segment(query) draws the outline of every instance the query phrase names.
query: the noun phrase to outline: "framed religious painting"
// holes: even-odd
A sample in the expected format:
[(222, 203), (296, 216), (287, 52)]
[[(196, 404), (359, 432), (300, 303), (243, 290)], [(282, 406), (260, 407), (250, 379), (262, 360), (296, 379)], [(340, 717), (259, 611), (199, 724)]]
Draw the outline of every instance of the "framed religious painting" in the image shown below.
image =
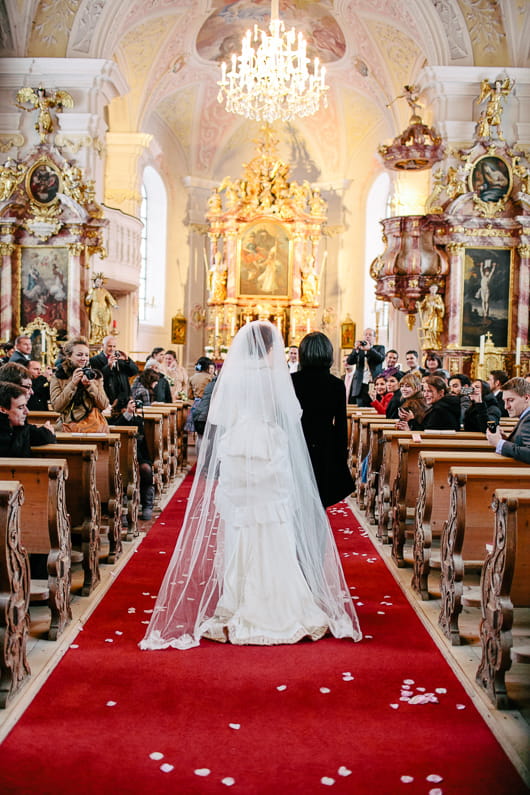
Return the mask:
[(513, 278), (513, 253), (511, 248), (475, 247), (465, 249), (462, 292), (463, 300), (461, 323), (461, 347), (479, 347), (481, 336), (490, 331), (495, 347), (506, 348), (510, 339), (512, 282)]
[(341, 323), (341, 349), (347, 349), (352, 350), (355, 344), (355, 338), (356, 328), (355, 323), (348, 314), (345, 321)]
[(52, 202), (60, 191), (61, 183), (61, 178), (60, 173), (56, 166), (50, 161), (41, 159), (35, 163), (33, 167), (29, 169), (26, 179), (26, 190), (31, 199), (39, 204), (45, 205)]
[(292, 242), (284, 226), (275, 220), (264, 219), (246, 226), (238, 241), (238, 294), (244, 297), (258, 297), (263, 296), (279, 298), (289, 298), (292, 266)]
[(68, 306), (68, 274), (69, 252), (68, 247), (39, 246), (30, 247), (21, 248), (19, 283), (19, 327), (24, 328), (37, 318), (41, 318), (48, 326), (60, 332), (67, 328)]

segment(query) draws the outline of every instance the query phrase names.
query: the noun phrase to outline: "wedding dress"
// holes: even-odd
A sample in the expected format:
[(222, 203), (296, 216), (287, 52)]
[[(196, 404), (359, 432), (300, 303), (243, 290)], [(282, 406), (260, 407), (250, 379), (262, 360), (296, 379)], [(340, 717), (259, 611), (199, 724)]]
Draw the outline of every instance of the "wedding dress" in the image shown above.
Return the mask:
[(224, 642), (265, 645), (294, 643), (306, 636), (316, 641), (329, 631), (336, 637), (361, 638), (357, 616), (345, 581), (329, 523), (319, 497), (300, 422), (301, 409), (296, 398), (284, 355), (283, 342), (275, 326), (258, 320), (243, 327), (235, 337), (215, 387), (183, 527), (157, 599), (150, 624), (140, 645), (141, 649), (188, 648), (198, 645), (201, 637)]

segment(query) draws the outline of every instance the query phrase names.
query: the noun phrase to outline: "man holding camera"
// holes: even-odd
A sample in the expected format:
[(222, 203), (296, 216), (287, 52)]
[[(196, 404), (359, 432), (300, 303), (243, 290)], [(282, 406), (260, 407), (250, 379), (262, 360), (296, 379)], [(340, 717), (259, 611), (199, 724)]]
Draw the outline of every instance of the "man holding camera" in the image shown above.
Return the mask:
[(365, 328), (362, 340), (356, 342), (352, 353), (348, 356), (347, 363), (355, 366), (355, 368), (348, 397), (348, 403), (355, 403), (359, 406), (371, 406), (371, 401), (368, 389), (368, 383), (373, 382), (381, 371), (385, 356), (385, 346), (375, 345), (375, 331), (371, 328)]
[(109, 335), (102, 340), (102, 351), (90, 359), (90, 366), (101, 371), (103, 376), (104, 388), (111, 406), (115, 404), (118, 398), (130, 398), (131, 392), (129, 378), (138, 375), (138, 366), (122, 351), (118, 350), (115, 337)]
[(516, 377), (507, 381), (502, 387), (503, 400), (509, 416), (519, 418), (517, 425), (507, 438), (498, 427), (495, 431), (488, 429), (486, 433), (489, 443), (495, 448), (495, 452), (501, 455), (530, 464), (530, 383), (521, 377)]

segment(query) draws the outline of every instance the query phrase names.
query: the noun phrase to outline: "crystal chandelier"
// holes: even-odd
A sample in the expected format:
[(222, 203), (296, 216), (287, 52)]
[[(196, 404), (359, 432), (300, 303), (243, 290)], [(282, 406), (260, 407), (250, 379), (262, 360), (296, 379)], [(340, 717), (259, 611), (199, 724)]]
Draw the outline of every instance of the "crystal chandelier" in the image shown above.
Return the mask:
[(293, 27), (286, 33), (284, 23), (278, 18), (279, 0), (272, 0), (269, 34), (255, 25), (253, 32), (247, 31), (242, 42), (241, 56), (231, 55), (231, 71), (227, 71), (227, 63), (222, 63), (222, 75), (219, 85), (218, 102), (226, 102), (225, 109), (253, 120), (271, 123), (277, 119), (288, 121), (297, 116), (304, 117), (317, 113), (322, 98), (323, 106), (327, 107), (327, 87), (325, 83), (326, 68), (321, 66), (318, 57), (314, 59), (312, 73), (308, 68), (309, 59), (306, 54), (307, 43), (301, 33), (296, 34)]

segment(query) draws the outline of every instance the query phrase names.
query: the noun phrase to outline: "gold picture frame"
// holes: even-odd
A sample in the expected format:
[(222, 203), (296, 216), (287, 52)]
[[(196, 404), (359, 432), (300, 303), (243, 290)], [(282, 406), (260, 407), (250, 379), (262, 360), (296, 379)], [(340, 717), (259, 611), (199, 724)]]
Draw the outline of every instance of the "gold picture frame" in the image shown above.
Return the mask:
[(56, 198), (58, 193), (62, 191), (62, 181), (61, 174), (58, 168), (52, 161), (44, 157), (34, 163), (32, 167), (28, 169), (25, 182), (26, 190), (32, 201), (41, 206), (45, 206), (53, 202)]
[(460, 346), (464, 348), (480, 347), (480, 336), (490, 332), (496, 348), (508, 348), (511, 340), (513, 280), (513, 249), (505, 247), (483, 247), (473, 246), (465, 248), (461, 293), (463, 298), (462, 303), (460, 329)]

